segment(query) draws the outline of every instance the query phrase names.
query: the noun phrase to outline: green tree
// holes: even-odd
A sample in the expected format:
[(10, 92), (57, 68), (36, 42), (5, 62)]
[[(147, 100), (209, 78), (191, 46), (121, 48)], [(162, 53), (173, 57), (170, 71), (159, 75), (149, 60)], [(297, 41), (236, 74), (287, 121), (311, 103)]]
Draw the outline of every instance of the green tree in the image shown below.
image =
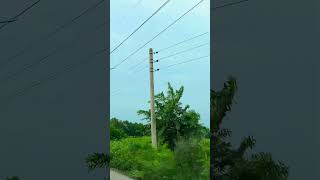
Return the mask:
[(238, 148), (234, 148), (228, 140), (231, 136), (231, 132), (229, 129), (221, 128), (221, 126), (223, 119), (230, 110), (231, 112), (231, 107), (234, 101), (234, 97), (237, 90), (237, 83), (235, 78), (230, 77), (224, 85), (223, 89), (218, 92), (211, 90), (211, 140), (210, 147), (213, 154), (211, 157), (211, 163), (210, 172), (212, 179), (217, 180), (286, 180), (288, 177), (288, 172), (289, 168), (279, 161), (274, 161), (270, 153), (262, 153), (246, 155), (246, 152), (254, 147), (256, 142), (253, 137), (245, 137)]
[[(111, 120), (110, 118), (110, 129), (116, 130), (115, 129), (119, 130), (124, 133), (128, 136), (135, 137), (139, 137), (151, 135), (149, 125), (147, 124), (145, 125), (141, 123), (134, 123), (127, 121), (123, 121), (116, 118), (112, 118)], [(110, 132), (110, 135), (113, 136), (112, 132)], [(118, 134), (117, 132), (114, 133)]]
[[(183, 85), (179, 90), (174, 90), (172, 86), (168, 82), (168, 90), (166, 95), (162, 92), (156, 95), (155, 96), (155, 111), (157, 126), (157, 136), (160, 142), (164, 144), (167, 144), (170, 149), (173, 150), (180, 137), (188, 137), (193, 136), (198, 134), (200, 129), (201, 129), (201, 125), (199, 124), (200, 116), (199, 114), (192, 110), (189, 110), (190, 107), (187, 105), (184, 107), (180, 101), (182, 97), (184, 90)], [(138, 113), (139, 115), (143, 115), (145, 120), (148, 120), (148, 123), (150, 123), (150, 109), (148, 110), (139, 110)]]
[(112, 126), (110, 126), (110, 140), (120, 140), (120, 139), (128, 137), (128, 135), (121, 129), (116, 128)]

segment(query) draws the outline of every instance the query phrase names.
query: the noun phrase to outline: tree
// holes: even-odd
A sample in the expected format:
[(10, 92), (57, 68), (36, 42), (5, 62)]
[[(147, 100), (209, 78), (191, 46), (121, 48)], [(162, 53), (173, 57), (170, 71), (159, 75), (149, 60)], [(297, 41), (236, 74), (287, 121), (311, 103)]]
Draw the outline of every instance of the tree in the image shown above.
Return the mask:
[(110, 126), (110, 140), (120, 140), (120, 139), (128, 137), (128, 135), (121, 129), (116, 128), (112, 126)]
[[(127, 121), (123, 121), (116, 118), (112, 118), (111, 120), (110, 118), (110, 129), (114, 130), (117, 129), (127, 135), (125, 136), (138, 137), (147, 136), (151, 134), (150, 130), (149, 125), (145, 125), (140, 123), (134, 123)], [(110, 132), (110, 135), (113, 136), (113, 132)], [(118, 134), (118, 132), (115, 132), (115, 134)]]
[(246, 152), (254, 147), (256, 140), (252, 137), (245, 137), (238, 148), (233, 148), (231, 144), (228, 140), (231, 136), (232, 132), (228, 129), (221, 128), (221, 126), (223, 119), (230, 110), (233, 103), (235, 94), (237, 90), (237, 83), (235, 78), (230, 77), (224, 85), (223, 89), (218, 92), (211, 90), (211, 138), (210, 147), (213, 154), (211, 157), (211, 165), (210, 169), (211, 179), (218, 180), (286, 180), (288, 177), (288, 172), (289, 168), (279, 161), (274, 161), (270, 153), (261, 153), (249, 155), (246, 155)]
[[(182, 97), (184, 90), (183, 85), (179, 90), (174, 90), (170, 83), (168, 83), (168, 90), (166, 95), (162, 92), (155, 96), (155, 111), (157, 126), (157, 136), (160, 143), (167, 144), (170, 149), (173, 150), (180, 137), (187, 137), (192, 136), (197, 134), (201, 128), (201, 125), (199, 124), (200, 116), (199, 114), (192, 110), (189, 110), (190, 107), (187, 105), (184, 107), (180, 101)], [(143, 115), (145, 120), (147, 120), (150, 124), (150, 110), (139, 110), (138, 113), (139, 115)]]

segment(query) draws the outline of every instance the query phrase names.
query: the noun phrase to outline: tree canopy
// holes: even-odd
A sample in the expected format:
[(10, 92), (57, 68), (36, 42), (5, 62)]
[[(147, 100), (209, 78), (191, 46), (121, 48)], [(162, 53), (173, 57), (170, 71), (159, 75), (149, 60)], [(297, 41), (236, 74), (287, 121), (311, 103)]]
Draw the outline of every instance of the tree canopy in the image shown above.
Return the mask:
[[(168, 83), (168, 89), (166, 95), (162, 92), (156, 95), (155, 96), (155, 115), (157, 124), (157, 136), (160, 142), (168, 145), (170, 149), (174, 149), (178, 141), (181, 137), (185, 138), (197, 135), (201, 135), (201, 133), (205, 133), (205, 129), (199, 124), (200, 118), (200, 114), (190, 109), (189, 105), (183, 106), (180, 101), (182, 97), (184, 90), (183, 86), (178, 89), (179, 90), (174, 90), (170, 83)], [(150, 109), (148, 110), (139, 110), (138, 113), (139, 115), (143, 115), (146, 120), (150, 123)]]
[(231, 134), (232, 134), (231, 130), (224, 128), (220, 128), (224, 118), (231, 109), (234, 102), (234, 97), (238, 88), (236, 79), (231, 76), (224, 85), (223, 89), (219, 91), (211, 90), (211, 145), (210, 145), (213, 156), (211, 156), (211, 177), (215, 180), (285, 180), (288, 178), (289, 168), (281, 162), (273, 160), (271, 153), (258, 153), (256, 154), (248, 152), (256, 145), (256, 140), (252, 137), (244, 137), (238, 148), (234, 148), (230, 142)]

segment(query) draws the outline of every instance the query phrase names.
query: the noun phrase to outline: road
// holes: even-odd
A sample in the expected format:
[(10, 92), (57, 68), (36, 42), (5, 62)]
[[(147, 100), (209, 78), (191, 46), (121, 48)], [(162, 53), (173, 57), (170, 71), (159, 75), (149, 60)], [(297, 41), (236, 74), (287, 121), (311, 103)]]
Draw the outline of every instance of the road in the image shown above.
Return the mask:
[(110, 170), (110, 179), (113, 180), (134, 180), (121, 174), (113, 170)]

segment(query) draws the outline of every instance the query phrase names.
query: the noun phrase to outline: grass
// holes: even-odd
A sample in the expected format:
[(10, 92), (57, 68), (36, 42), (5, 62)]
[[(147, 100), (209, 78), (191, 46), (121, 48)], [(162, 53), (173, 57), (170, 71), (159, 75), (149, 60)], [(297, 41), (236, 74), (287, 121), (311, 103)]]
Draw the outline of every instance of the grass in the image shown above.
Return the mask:
[[(210, 149), (209, 144), (209, 140), (205, 139), (198, 141), (196, 146), (191, 146), (186, 143), (182, 143), (181, 147), (176, 151), (172, 151), (165, 146), (159, 146), (156, 151), (151, 145), (151, 137), (130, 137), (119, 140), (111, 141), (111, 161), (110, 163), (111, 167), (120, 170), (130, 177), (139, 180), (170, 180), (177, 179), (192, 180), (196, 177), (191, 177), (191, 174), (196, 174), (198, 179), (209, 179), (209, 168), (210, 160), (209, 156)], [(189, 170), (189, 174), (184, 172), (183, 171)], [(194, 163), (195, 159), (198, 163)], [(193, 172), (192, 171), (198, 169), (198, 170)]]

